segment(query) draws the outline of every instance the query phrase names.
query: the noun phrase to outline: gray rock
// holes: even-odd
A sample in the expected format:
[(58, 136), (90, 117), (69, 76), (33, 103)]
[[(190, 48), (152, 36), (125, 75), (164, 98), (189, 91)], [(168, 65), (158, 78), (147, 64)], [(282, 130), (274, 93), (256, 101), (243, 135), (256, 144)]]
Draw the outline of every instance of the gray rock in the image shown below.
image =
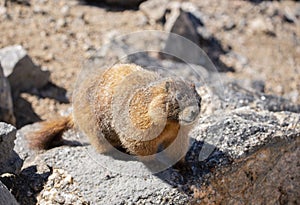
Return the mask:
[(203, 186), (199, 189), (194, 190), (194, 195), (197, 201), (197, 204), (300, 204), (299, 195), (300, 195), (299, 184), (299, 172), (300, 139), (299, 135), (282, 139), (283, 138), (277, 138), (273, 140), (267, 145), (259, 149), (242, 160), (238, 160), (231, 166), (224, 167), (216, 171), (210, 179), (209, 181), (209, 185)]
[[(165, 53), (164, 58), (170, 58), (177, 61), (200, 65), (211, 71), (233, 71), (234, 69), (225, 65), (219, 58), (226, 53), (226, 52), (220, 42), (208, 29), (205, 25), (209, 16), (199, 11), (199, 10), (194, 4), (187, 2), (180, 3), (178, 2), (172, 2), (167, 6), (171, 13), (165, 15), (166, 21), (164, 26), (166, 31), (169, 35), (163, 46), (162, 52)], [(215, 63), (216, 67), (211, 65), (211, 61)]]
[(1, 149), (0, 158), (0, 174), (8, 172), (11, 173), (19, 173), (20, 170), (23, 162), (13, 149), (14, 147), (14, 141), (16, 138), (16, 129), (11, 125), (1, 122), (0, 123), (0, 151)]
[(202, 53), (200, 49), (197, 46), (200, 40), (198, 35), (197, 28), (202, 24), (201, 20), (191, 13), (187, 11), (182, 10), (179, 4), (175, 4), (171, 10), (171, 12), (166, 22), (165, 26), (165, 30), (171, 33), (166, 42), (165, 41), (165, 46), (163, 50), (164, 53), (171, 53), (173, 57), (181, 59), (188, 63), (199, 64), (201, 63), (201, 59)]
[(150, 23), (154, 23), (160, 20), (164, 17), (167, 7), (169, 0), (149, 0), (140, 4), (139, 9), (147, 16), (150, 21)]
[(196, 139), (212, 145), (233, 158), (239, 158), (256, 149), (262, 145), (265, 145), (269, 141), (276, 137), (287, 137), (298, 134), (300, 133), (300, 114), (288, 112), (275, 112), (253, 110), (248, 107), (243, 107), (228, 112), (224, 111), (220, 113), (201, 118), (197, 126), (190, 135)]
[(18, 203), (14, 197), (9, 191), (4, 184), (0, 181), (0, 204), (5, 205), (18, 205)]
[[(59, 183), (57, 186), (51, 186), (51, 181), (58, 181), (52, 178), (46, 179), (47, 188), (41, 192), (40, 200), (49, 200), (51, 195), (55, 195), (54, 199), (60, 201), (66, 201), (68, 195), (93, 204), (120, 204), (124, 203), (147, 204), (186, 204), (190, 199), (189, 191), (182, 192), (180, 187), (189, 187), (194, 184), (198, 184), (203, 178), (202, 173), (213, 167), (229, 163), (228, 156), (235, 159), (247, 156), (252, 152), (267, 144), (276, 137), (287, 138), (296, 135), (300, 133), (300, 115), (296, 113), (282, 112), (257, 111), (246, 107), (245, 107), (201, 118), (190, 136), (195, 140), (187, 156), (187, 160), (191, 167), (192, 171), (182, 174), (171, 168), (161, 173), (154, 175), (149, 171), (145, 165), (137, 161), (128, 161), (96, 153), (94, 149), (89, 145), (85, 145), (85, 137), (79, 134), (72, 132), (68, 132), (64, 137), (70, 140), (76, 140), (83, 143), (83, 146), (72, 147), (68, 146), (55, 148), (42, 153), (35, 154), (26, 150), (27, 155), (31, 155), (33, 157), (27, 157), (24, 167), (41, 166), (57, 169), (66, 175), (70, 175), (70, 177), (62, 177), (74, 180), (74, 183), (68, 182), (66, 187)], [(34, 129), (31, 124), (21, 129), (18, 136), (17, 147), (20, 141), (24, 141), (25, 128), (28, 131)], [(63, 193), (59, 197), (54, 193)], [(32, 178), (30, 173), (27, 177)], [(21, 157), (25, 155), (20, 153)], [(33, 189), (31, 193), (35, 193)]]
[[(126, 161), (108, 156), (99, 154), (89, 145), (73, 147), (67, 146), (55, 148), (42, 153), (37, 154), (22, 149), (20, 155), (25, 156), (24, 152), (32, 156), (27, 157), (23, 167), (42, 166), (58, 169), (70, 176), (76, 185), (68, 185), (50, 186), (53, 179), (49, 177), (46, 183), (46, 190), (42, 190), (40, 200), (44, 201), (49, 199), (49, 194), (58, 193), (72, 193), (74, 197), (83, 196), (83, 201), (87, 201), (91, 204), (121, 204), (126, 203), (144, 204), (147, 202), (154, 204), (162, 203), (167, 204), (187, 204), (189, 196), (175, 189), (170, 185), (158, 177), (154, 175), (147, 169), (143, 163), (136, 161)], [(28, 125), (20, 130), (18, 136), (17, 145), (26, 143), (24, 136), (25, 132), (32, 130), (32, 125)], [(82, 142), (84, 136), (73, 132), (65, 133), (65, 139), (76, 139)], [(55, 200), (66, 201), (68, 196), (62, 194), (59, 199), (55, 196)], [(174, 171), (166, 171), (165, 176), (171, 176)], [(30, 189), (31, 193), (35, 193), (34, 189)], [(24, 190), (17, 190), (20, 192), (24, 192)], [(76, 192), (71, 190), (76, 188)], [(26, 177), (30, 178), (30, 174)]]
[(300, 113), (300, 105), (295, 104), (285, 98), (272, 95), (269, 95), (253, 89), (253, 84), (256, 81), (252, 81), (250, 85), (247, 81), (240, 80), (240, 81), (227, 78), (223, 75), (216, 75), (222, 78), (215, 87), (213, 81), (211, 87), (215, 88), (215, 97), (217, 97), (222, 108), (228, 110), (248, 106), (256, 109), (263, 110), (267, 110), (275, 112), (286, 111)]
[(5, 121), (3, 122), (9, 123), (15, 125), (16, 121), (13, 111), (13, 104), (10, 87), (9, 83), (6, 77), (4, 76), (2, 68), (0, 62), (0, 121)]
[(42, 71), (39, 66), (35, 65), (22, 46), (18, 45), (14, 45), (16, 46), (11, 46), (0, 49), (0, 61), (3, 68), (4, 74), (8, 79), (10, 83), (13, 92), (24, 91), (33, 88), (40, 88), (48, 83), (50, 73), (47, 71)]

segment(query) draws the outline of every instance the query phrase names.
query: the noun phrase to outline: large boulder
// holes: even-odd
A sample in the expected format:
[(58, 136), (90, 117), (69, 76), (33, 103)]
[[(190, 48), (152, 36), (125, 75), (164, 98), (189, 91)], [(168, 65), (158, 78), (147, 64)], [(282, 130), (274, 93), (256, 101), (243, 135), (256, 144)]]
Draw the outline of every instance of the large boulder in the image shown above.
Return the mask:
[[(230, 166), (232, 159), (242, 160), (246, 157), (251, 157), (253, 152), (269, 145), (275, 138), (288, 139), (300, 133), (299, 120), (299, 113), (281, 112), (275, 113), (267, 111), (258, 111), (247, 108), (239, 108), (222, 115), (217, 115), (200, 120), (191, 136), (194, 141), (186, 157), (187, 165), (178, 169), (190, 169), (190, 171), (181, 171), (171, 168), (157, 174), (152, 174), (143, 163), (136, 161), (128, 161), (108, 156), (97, 154), (93, 148), (87, 144), (85, 137), (72, 131), (65, 134), (65, 139), (81, 141), (81, 146), (67, 146), (55, 148), (37, 155), (30, 151), (23, 148), (21, 156), (26, 157), (25, 169), (35, 166), (40, 167), (48, 167), (56, 170), (51, 177), (45, 179), (46, 187), (36, 190), (41, 190), (38, 200), (50, 203), (55, 203), (61, 201), (66, 201), (72, 198), (91, 203), (106, 204), (134, 203), (139, 204), (149, 203), (154, 204), (185, 204), (194, 197), (191, 188), (200, 186), (208, 173), (213, 176), (212, 170), (223, 165)], [(291, 164), (285, 156), (288, 147), (283, 150), (277, 148), (276, 154), (268, 166), (275, 164), (274, 159), (282, 158), (281, 162), (292, 168)], [(29, 125), (20, 130), (16, 146), (20, 148), (22, 143), (27, 144), (24, 135), (34, 129), (33, 125)], [(32, 185), (26, 188), (28, 192), (36, 193)], [(37, 174), (26, 172), (29, 179)], [(288, 190), (287, 184), (283, 184), (282, 190)], [(39, 174), (44, 177), (48, 171)], [(261, 183), (260, 186), (268, 186), (268, 184)], [(232, 184), (235, 178), (232, 174)], [(252, 186), (248, 183), (249, 191)], [(252, 155), (259, 158), (261, 155)], [(58, 185), (52, 186), (55, 181)], [(295, 147), (289, 152), (293, 153)], [(193, 190), (195, 195), (198, 190)], [(246, 172), (246, 168), (242, 169)]]
[(11, 125), (1, 122), (0, 123), (0, 170), (0, 174), (8, 172), (11, 173), (19, 173), (20, 170), (23, 162), (13, 149), (14, 149), (14, 141), (16, 138), (16, 128), (15, 128)]
[(10, 85), (7, 79), (4, 75), (1, 64), (0, 62), (0, 121), (5, 121), (3, 122), (9, 123), (15, 125), (16, 121), (13, 111), (13, 103), (11, 93)]
[(249, 153), (261, 146), (266, 144), (274, 138), (277, 137), (287, 137), (299, 134), (300, 132), (300, 114), (289, 112), (273, 112), (262, 110), (252, 109), (248, 107), (242, 107), (229, 111), (224, 110), (224, 111), (204, 117), (200, 119), (197, 127), (192, 131), (191, 136), (197, 140), (204, 142), (210, 147), (212, 146), (225, 153), (233, 159), (237, 159), (245, 156)]
[(287, 138), (276, 138), (266, 146), (262, 147), (247, 157), (236, 161), (232, 166), (223, 167), (214, 173), (213, 174), (209, 181), (209, 185), (204, 186), (199, 189), (195, 189), (194, 192), (195, 202), (198, 204), (299, 204), (300, 186), (299, 178), (300, 178), (299, 166), (300, 160), (300, 135), (298, 131), (297, 135)]
[(11, 86), (13, 92), (25, 91), (34, 88), (40, 88), (48, 83), (50, 73), (47, 71), (43, 71), (39, 66), (35, 65), (31, 59), (27, 54), (26, 50), (20, 45), (15, 45), (0, 49), (0, 61), (2, 65), (3, 69), (4, 75), (8, 80)]
[[(151, 173), (144, 164), (138, 161), (126, 161), (108, 156), (99, 154), (89, 145), (87, 145), (87, 139), (81, 134), (72, 131), (65, 133), (64, 137), (71, 141), (76, 140), (81, 142), (80, 146), (70, 146), (58, 147), (37, 155), (26, 148), (25, 134), (35, 129), (33, 125), (29, 125), (22, 128), (19, 132), (16, 146), (19, 153), (26, 159), (24, 165), (24, 170), (29, 170), (30, 167), (48, 167), (53, 170), (52, 175), (45, 179), (45, 186), (41, 185), (42, 189), (38, 197), (38, 202), (45, 202), (51, 204), (74, 199), (92, 204), (125, 204), (131, 202), (137, 204), (188, 204), (189, 196), (181, 192)], [(29, 192), (38, 194), (36, 189), (30, 188), (34, 185), (28, 186), (23, 185), (15, 188), (20, 192)], [(165, 173), (170, 178), (180, 178), (176, 171), (170, 170)], [(31, 178), (36, 175), (35, 170), (30, 173), (26, 172), (26, 178)], [(48, 171), (38, 173), (44, 176)], [(17, 199), (21, 202), (26, 196)], [(19, 149), (22, 145), (24, 149)], [(36, 182), (29, 182), (33, 184)]]

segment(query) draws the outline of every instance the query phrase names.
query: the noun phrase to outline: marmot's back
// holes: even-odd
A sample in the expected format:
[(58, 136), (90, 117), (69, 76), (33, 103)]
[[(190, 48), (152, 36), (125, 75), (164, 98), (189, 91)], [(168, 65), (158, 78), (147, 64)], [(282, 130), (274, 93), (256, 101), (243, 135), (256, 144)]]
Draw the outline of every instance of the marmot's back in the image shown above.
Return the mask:
[[(126, 93), (134, 93), (134, 87), (137, 89), (159, 78), (157, 74), (146, 70), (137, 65), (129, 64), (119, 64), (121, 65), (116, 65), (106, 70), (99, 70), (99, 72), (93, 75), (89, 75), (81, 81), (73, 95), (73, 114), (74, 120), (78, 126), (90, 139), (92, 144), (101, 152), (105, 152), (109, 148), (101, 145), (107, 144), (103, 138), (109, 141), (110, 144), (114, 146), (122, 146), (118, 135), (112, 125), (113, 115), (112, 111), (113, 101), (120, 92), (117, 90), (125, 90)], [(137, 74), (143, 77), (142, 79), (129, 77)], [(131, 83), (127, 85), (125, 81), (131, 78)], [(123, 103), (117, 103), (120, 107), (124, 107)], [(128, 122), (127, 118), (124, 122)]]

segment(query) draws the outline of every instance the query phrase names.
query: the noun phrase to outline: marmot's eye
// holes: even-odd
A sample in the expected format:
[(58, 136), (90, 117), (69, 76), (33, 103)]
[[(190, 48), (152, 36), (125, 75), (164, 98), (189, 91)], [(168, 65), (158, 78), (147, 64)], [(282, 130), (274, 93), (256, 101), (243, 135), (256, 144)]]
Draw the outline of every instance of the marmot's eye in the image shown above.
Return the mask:
[(183, 96), (181, 94), (177, 93), (176, 95), (176, 99), (179, 100), (179, 101), (183, 99)]

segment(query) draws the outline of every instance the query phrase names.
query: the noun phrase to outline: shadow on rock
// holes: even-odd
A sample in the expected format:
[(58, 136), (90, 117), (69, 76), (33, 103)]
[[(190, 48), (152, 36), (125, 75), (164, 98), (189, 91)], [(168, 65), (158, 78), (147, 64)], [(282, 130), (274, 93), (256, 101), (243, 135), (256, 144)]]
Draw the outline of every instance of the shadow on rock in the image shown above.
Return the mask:
[(232, 166), (223, 167), (223, 168), (216, 171), (211, 178), (208, 184), (199, 189), (194, 191), (195, 204), (299, 204), (299, 174), (299, 145), (300, 139), (299, 134), (288, 138), (289, 139), (277, 138), (273, 139), (271, 143), (266, 146), (262, 147), (247, 157), (236, 161)]
[(42, 98), (48, 98), (53, 99), (59, 102), (60, 103), (70, 103), (69, 99), (67, 97), (67, 90), (64, 88), (60, 87), (56, 85), (51, 82), (49, 82), (43, 87), (39, 89), (36, 89), (28, 91), (28, 93), (35, 95)]
[(208, 56), (216, 66), (217, 70), (220, 72), (233, 72), (235, 71), (233, 67), (230, 67), (225, 64), (220, 60), (220, 56), (225, 54), (229, 51), (225, 51), (225, 50), (219, 40), (214, 37), (210, 37), (209, 39), (206, 39), (202, 37), (200, 38), (200, 42), (199, 44), (202, 49), (206, 52)]
[[(14, 96), (14, 114), (17, 120), (16, 125), (17, 128), (23, 127), (24, 125), (29, 124), (36, 122), (41, 121), (41, 119), (35, 112), (32, 106), (32, 104), (22, 97), (19, 93), (15, 93)], [(60, 103), (70, 103), (67, 97), (66, 98), (67, 90), (63, 88), (56, 85), (50, 82), (43, 87), (39, 89), (31, 89), (27, 91), (26, 92), (30, 94), (35, 95), (41, 98), (48, 98), (53, 99), (59, 102)]]
[(221, 151), (213, 145), (202, 142), (204, 141), (199, 141), (195, 140), (192, 145), (185, 158), (185, 163), (179, 163), (164, 171), (156, 174), (155, 175), (168, 184), (182, 192), (190, 196), (193, 194), (191, 187), (195, 186), (199, 186), (203, 183), (206, 176), (212, 173), (216, 168), (232, 162), (231, 158), (225, 153)]
[(52, 168), (48, 167), (46, 167), (42, 170), (38, 170), (36, 166), (30, 166), (30, 167), (23, 169), (21, 173), (17, 176), (13, 176), (13, 175), (5, 177), (2, 176), (0, 179), (6, 185), (9, 190), (12, 190), (12, 193), (20, 204), (21, 205), (33, 205), (37, 204), (37, 195), (42, 191), (43, 187), (46, 182), (48, 178), (52, 173)]
[(103, 8), (108, 11), (114, 12), (118, 12), (128, 10), (137, 10), (140, 8), (138, 7), (141, 2), (146, 1), (144, 0), (129, 0), (125, 1), (121, 0), (107, 0), (103, 1), (89, 0), (79, 0), (79, 2), (83, 5), (93, 6)]
[(17, 120), (16, 125), (17, 128), (23, 127), (24, 125), (29, 124), (36, 122), (41, 121), (41, 118), (35, 113), (31, 104), (31, 103), (26, 100), (20, 96), (16, 96), (14, 100), (14, 113), (16, 117)]

